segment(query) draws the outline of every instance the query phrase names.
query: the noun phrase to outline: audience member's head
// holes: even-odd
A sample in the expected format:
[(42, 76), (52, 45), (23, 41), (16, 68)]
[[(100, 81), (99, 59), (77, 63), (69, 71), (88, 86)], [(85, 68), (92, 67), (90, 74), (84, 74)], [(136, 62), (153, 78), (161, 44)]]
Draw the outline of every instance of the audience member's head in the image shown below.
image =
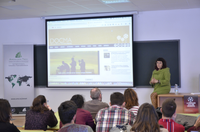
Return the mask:
[(77, 94), (73, 96), (71, 96), (73, 97), (69, 100), (74, 101), (78, 108), (82, 108), (84, 104), (84, 99), (82, 95)]
[(124, 93), (125, 103), (125, 107), (126, 109), (130, 109), (134, 106), (139, 106), (137, 94), (133, 89), (129, 88), (125, 90)]
[(31, 108), (33, 111), (44, 113), (44, 111), (48, 111), (49, 110), (46, 106), (45, 108), (46, 100), (46, 99), (44, 95), (40, 95), (36, 97), (33, 101)]
[(102, 95), (100, 89), (96, 88), (94, 88), (90, 91), (90, 95), (93, 100), (96, 99), (100, 100), (101, 102), (102, 98)]
[(64, 124), (71, 123), (75, 118), (76, 110), (77, 112), (77, 107), (75, 103), (73, 102), (75, 101), (66, 101), (62, 103), (61, 103), (59, 107), (58, 106), (58, 111), (60, 119), (63, 125)]
[(142, 132), (160, 132), (160, 127), (158, 123), (158, 121), (159, 119), (155, 109), (152, 104), (147, 103), (142, 104), (140, 107), (139, 107), (136, 119), (133, 125), (131, 130), (133, 131)]
[(118, 92), (114, 92), (114, 93), (110, 95), (110, 99), (111, 103), (110, 101), (111, 105), (115, 105), (122, 106), (125, 101), (124, 100), (124, 95), (122, 93)]
[(165, 100), (162, 104), (162, 112), (163, 116), (168, 117), (172, 117), (174, 114), (176, 110), (176, 106), (175, 99), (173, 98), (169, 98)]
[(0, 99), (0, 122), (2, 122), (6, 123), (10, 121), (11, 117), (11, 107), (9, 102), (5, 99)]

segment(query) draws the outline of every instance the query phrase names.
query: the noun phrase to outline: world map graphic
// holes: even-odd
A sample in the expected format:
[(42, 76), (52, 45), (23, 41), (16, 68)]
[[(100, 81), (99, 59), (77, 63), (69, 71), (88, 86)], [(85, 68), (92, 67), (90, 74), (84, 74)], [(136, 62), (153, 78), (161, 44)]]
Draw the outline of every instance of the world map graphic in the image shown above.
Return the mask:
[(26, 86), (30, 86), (30, 84), (28, 82), (29, 79), (33, 77), (31, 76), (25, 76), (27, 75), (23, 76), (15, 75), (11, 75), (7, 77), (4, 78), (7, 79), (11, 84), (13, 89), (16, 85), (17, 83), (20, 87), (21, 86), (23, 82), (24, 84), (25, 82)]

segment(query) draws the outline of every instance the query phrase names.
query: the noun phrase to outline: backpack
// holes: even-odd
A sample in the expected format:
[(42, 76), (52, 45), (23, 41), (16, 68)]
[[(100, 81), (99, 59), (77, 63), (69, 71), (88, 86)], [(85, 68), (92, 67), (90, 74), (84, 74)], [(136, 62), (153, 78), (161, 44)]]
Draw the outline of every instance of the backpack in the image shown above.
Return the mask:
[(159, 121), (162, 117), (162, 112), (160, 111), (161, 107), (157, 107), (156, 110), (156, 112), (159, 118)]
[(109, 130), (111, 131), (109, 132), (130, 132), (130, 130), (132, 127), (127, 123), (125, 124), (117, 125)]

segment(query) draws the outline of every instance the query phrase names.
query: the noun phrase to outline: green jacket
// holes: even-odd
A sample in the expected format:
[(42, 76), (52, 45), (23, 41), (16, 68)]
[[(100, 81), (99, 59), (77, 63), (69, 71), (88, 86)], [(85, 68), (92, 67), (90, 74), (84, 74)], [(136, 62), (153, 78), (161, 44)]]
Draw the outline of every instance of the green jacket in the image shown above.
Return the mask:
[(157, 70), (159, 71), (155, 70), (153, 71), (151, 79), (154, 78), (157, 80), (160, 80), (160, 83), (157, 83), (153, 85), (151, 86), (154, 87), (154, 91), (152, 92), (156, 92), (159, 96), (159, 94), (165, 94), (169, 93), (171, 88), (170, 79), (171, 74), (170, 73), (169, 68), (163, 68), (165, 69)]

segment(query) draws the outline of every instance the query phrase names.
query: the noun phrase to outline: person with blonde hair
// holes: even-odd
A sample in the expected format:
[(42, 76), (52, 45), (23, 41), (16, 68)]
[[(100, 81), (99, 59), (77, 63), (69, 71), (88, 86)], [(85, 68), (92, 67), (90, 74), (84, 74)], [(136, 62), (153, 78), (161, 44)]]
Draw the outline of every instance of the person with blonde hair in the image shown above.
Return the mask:
[(125, 108), (128, 109), (128, 110), (133, 112), (136, 117), (137, 113), (137, 112), (139, 108), (139, 106), (137, 94), (133, 89), (129, 88), (124, 91), (125, 104)]

